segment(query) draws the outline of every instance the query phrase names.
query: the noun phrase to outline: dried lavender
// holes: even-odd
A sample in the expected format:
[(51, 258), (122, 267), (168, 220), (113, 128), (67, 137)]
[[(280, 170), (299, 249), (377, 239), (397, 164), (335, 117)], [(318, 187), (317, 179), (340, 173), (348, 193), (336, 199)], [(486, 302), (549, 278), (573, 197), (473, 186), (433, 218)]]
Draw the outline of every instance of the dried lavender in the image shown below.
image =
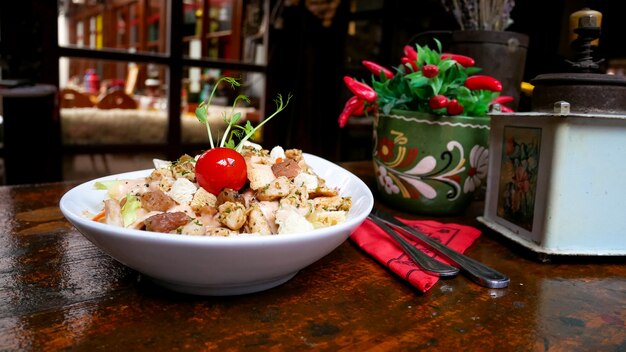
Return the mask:
[(513, 22), (510, 16), (512, 10), (515, 4), (514, 0), (442, 0), (442, 4), (446, 10), (453, 15), (462, 30), (488, 30), (503, 31)]

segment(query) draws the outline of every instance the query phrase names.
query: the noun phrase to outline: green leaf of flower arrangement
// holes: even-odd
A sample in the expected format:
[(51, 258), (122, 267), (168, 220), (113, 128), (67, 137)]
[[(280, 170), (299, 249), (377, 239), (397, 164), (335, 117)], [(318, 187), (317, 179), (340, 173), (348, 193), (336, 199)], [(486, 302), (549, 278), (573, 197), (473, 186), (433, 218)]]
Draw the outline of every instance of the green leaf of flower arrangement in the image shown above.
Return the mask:
[(408, 83), (411, 88), (419, 88), (429, 84), (430, 80), (428, 78), (423, 76), (420, 72), (416, 72), (420, 74), (414, 77), (416, 78), (410, 79), (409, 83)]
[(440, 72), (444, 72), (456, 66), (458, 64), (454, 61), (449, 59), (445, 59), (440, 62), (438, 66)]
[(439, 77), (435, 77), (430, 80), (430, 85), (433, 91), (433, 95), (436, 95), (440, 93), (443, 83), (443, 82)]
[[(401, 64), (393, 68), (395, 72), (393, 78), (388, 78), (382, 73), (372, 75), (372, 87), (377, 94), (376, 103), (377, 109), (388, 115), (392, 109), (403, 109), (443, 115), (448, 113), (446, 108), (431, 110), (429, 100), (436, 95), (444, 95), (449, 101), (455, 98), (462, 107), (462, 114), (468, 116), (486, 116), (490, 102), (500, 93), (478, 90), (471, 90), (464, 86), (465, 82), (469, 76), (482, 70), (477, 67), (464, 67), (455, 60), (449, 58), (441, 59), (441, 43), (434, 39), (438, 49), (434, 50), (426, 46), (415, 45), (417, 56), (417, 69), (414, 73), (412, 63)], [(424, 76), (423, 67), (427, 65), (436, 65), (439, 70), (430, 78)]]
[(473, 75), (482, 71), (482, 68), (476, 67), (469, 67), (465, 69), (466, 74), (469, 76)]

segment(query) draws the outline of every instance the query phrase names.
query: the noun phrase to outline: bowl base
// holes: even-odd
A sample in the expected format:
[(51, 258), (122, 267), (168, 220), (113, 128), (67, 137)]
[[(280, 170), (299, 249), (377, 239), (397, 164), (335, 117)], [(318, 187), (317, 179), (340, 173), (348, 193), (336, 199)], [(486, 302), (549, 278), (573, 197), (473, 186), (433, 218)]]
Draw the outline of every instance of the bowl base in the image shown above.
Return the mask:
[(240, 295), (267, 290), (280, 285), (286, 282), (295, 276), (299, 272), (297, 271), (280, 277), (246, 283), (217, 285), (198, 285), (179, 283), (170, 282), (150, 277), (150, 280), (158, 285), (170, 290), (182, 293), (206, 296), (223, 296)]

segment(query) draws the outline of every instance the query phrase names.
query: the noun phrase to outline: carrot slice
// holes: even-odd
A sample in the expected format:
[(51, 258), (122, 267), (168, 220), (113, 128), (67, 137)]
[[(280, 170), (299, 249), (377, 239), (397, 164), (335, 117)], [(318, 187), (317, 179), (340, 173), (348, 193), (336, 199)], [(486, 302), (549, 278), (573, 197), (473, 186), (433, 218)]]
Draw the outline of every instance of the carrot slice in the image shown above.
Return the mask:
[(105, 211), (103, 210), (92, 218), (93, 221), (99, 221), (105, 217), (106, 215)]

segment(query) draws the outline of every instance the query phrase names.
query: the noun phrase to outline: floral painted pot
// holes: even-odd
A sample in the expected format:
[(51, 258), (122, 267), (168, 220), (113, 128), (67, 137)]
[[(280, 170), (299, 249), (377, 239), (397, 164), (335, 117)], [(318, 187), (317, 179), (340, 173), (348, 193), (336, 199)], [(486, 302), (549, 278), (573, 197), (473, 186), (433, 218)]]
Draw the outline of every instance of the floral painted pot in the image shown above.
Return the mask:
[(373, 160), (379, 194), (382, 200), (390, 206), (406, 212), (433, 215), (449, 215), (463, 212), (474, 198), (474, 194), (486, 181), (488, 161), (489, 117), (440, 116), (410, 111), (392, 110), (387, 116), (381, 112), (374, 118), (373, 149)]

